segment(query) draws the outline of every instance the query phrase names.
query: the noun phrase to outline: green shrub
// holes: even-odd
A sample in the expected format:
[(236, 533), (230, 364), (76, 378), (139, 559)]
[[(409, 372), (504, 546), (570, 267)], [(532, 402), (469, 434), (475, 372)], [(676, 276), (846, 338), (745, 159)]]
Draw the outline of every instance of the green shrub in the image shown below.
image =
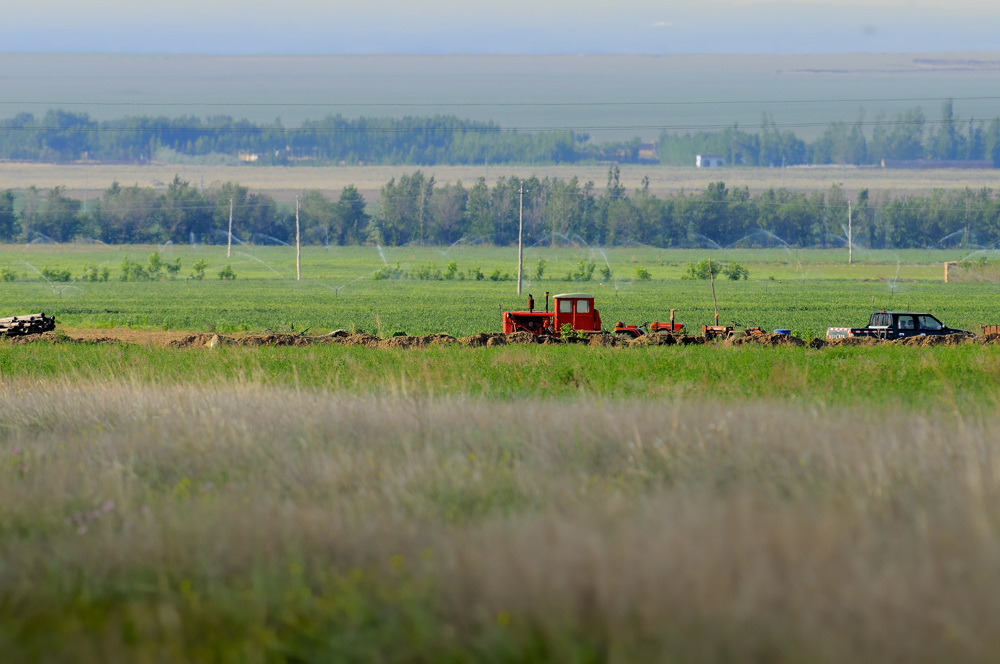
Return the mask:
[(69, 269), (61, 270), (54, 268), (42, 267), (41, 272), (42, 276), (47, 280), (51, 282), (69, 282), (71, 279), (71, 273)]
[(205, 272), (208, 266), (206, 262), (202, 258), (192, 266), (193, 268), (192, 278), (196, 280), (204, 280)]
[(534, 280), (542, 280), (548, 264), (548, 261), (543, 258), (537, 262), (534, 273)]
[(397, 262), (392, 266), (385, 264), (378, 269), (372, 276), (372, 280), (400, 279), (404, 277), (404, 273), (398, 262)]
[(640, 265), (635, 268), (634, 275), (635, 273), (635, 279), (639, 281), (647, 281), (652, 279), (650, 272), (644, 266)]
[(592, 280), (596, 265), (595, 261), (584, 261), (582, 260), (578, 262), (576, 270), (567, 274), (567, 281), (577, 281), (588, 282)]
[(17, 279), (17, 275), (10, 267), (6, 267), (0, 268), (0, 282), (12, 282)]
[(231, 265), (227, 264), (218, 274), (219, 278), (223, 280), (232, 280), (236, 279), (236, 274), (233, 270)]
[(147, 281), (151, 278), (145, 266), (140, 263), (129, 260), (127, 256), (122, 259), (120, 280), (125, 282), (132, 281)]
[(749, 277), (749, 270), (740, 264), (735, 262), (732, 262), (725, 265), (722, 270), (722, 273), (731, 280), (737, 281), (738, 280), (747, 280)]

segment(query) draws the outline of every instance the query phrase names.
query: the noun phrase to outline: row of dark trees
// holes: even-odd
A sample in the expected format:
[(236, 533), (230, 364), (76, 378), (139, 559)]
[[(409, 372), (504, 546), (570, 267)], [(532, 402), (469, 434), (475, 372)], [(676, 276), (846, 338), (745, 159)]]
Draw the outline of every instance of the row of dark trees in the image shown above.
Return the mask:
[[(629, 164), (640, 161), (640, 139), (621, 143), (593, 144), (588, 135), (566, 130), (531, 132), (505, 130), (495, 123), (463, 120), (453, 116), (346, 119), (339, 114), (286, 129), (281, 123), (259, 124), (226, 116), (165, 118), (136, 116), (97, 122), (86, 114), (53, 109), (40, 119), (26, 112), (0, 121), (0, 159), (60, 162), (81, 160), (137, 162), (161, 158), (204, 158), (221, 155), (234, 159), (241, 154), (261, 164), (284, 164), (301, 162), (406, 164), (563, 163), (603, 160)], [(665, 163), (691, 166), (696, 154), (722, 154), (730, 165), (771, 166), (806, 164), (877, 164), (883, 159), (986, 159), (1000, 167), (1000, 117), (988, 122), (957, 119), (951, 100), (944, 104), (940, 121), (930, 123), (918, 107), (891, 118), (879, 117), (869, 124), (861, 113), (855, 123), (832, 122), (819, 138), (808, 144), (789, 130), (782, 131), (770, 116), (765, 115), (759, 127), (743, 128), (736, 125), (719, 132), (660, 133), (658, 158)]]
[[(234, 236), (241, 242), (266, 244), (295, 242), (295, 206), (280, 205), (268, 194), (250, 192), (248, 188), (231, 182), (211, 191), (202, 192), (177, 176), (163, 193), (139, 186), (123, 187), (115, 181), (98, 199), (83, 201), (66, 196), (61, 186), (44, 192), (33, 187), (18, 195), (9, 190), (0, 192), (0, 241), (67, 242), (78, 240), (97, 240), (110, 244), (147, 243), (226, 243), (231, 210)], [(307, 191), (301, 198), (300, 219), (305, 219), (303, 241), (312, 244), (355, 244), (367, 241), (370, 222), (364, 199), (354, 186), (344, 187), (338, 201), (331, 201), (317, 191)]]
[(991, 160), (995, 168), (1000, 166), (1000, 117), (989, 121), (961, 120), (955, 116), (952, 101), (946, 101), (943, 106), (940, 120), (931, 123), (919, 108), (911, 109), (892, 118), (880, 116), (869, 122), (862, 111), (855, 122), (838, 122), (830, 124), (818, 138), (811, 143), (805, 142), (789, 131), (781, 131), (770, 116), (765, 115), (759, 127), (748, 130), (735, 126), (722, 131), (679, 134), (661, 133), (659, 151), (662, 162), (678, 165), (691, 165), (695, 154), (724, 155), (727, 164), (758, 166), (772, 166), (810, 164), (842, 164), (865, 165), (879, 164), (883, 160)]
[[(1000, 240), (1000, 193), (989, 189), (935, 190), (928, 195), (895, 197), (863, 190), (850, 201), (840, 186), (808, 193), (773, 188), (752, 196), (747, 188), (729, 188), (722, 182), (711, 183), (704, 191), (678, 193), (660, 199), (650, 193), (647, 179), (639, 189), (629, 192), (621, 183), (617, 166), (610, 169), (604, 188), (574, 179), (503, 177), (491, 188), (482, 177), (469, 188), (459, 182), (442, 185), (419, 170), (384, 184), (377, 201), (367, 204), (355, 186), (345, 187), (335, 202), (318, 191), (306, 191), (300, 198), (299, 218), (304, 243), (337, 245), (375, 243), (397, 246), (411, 243), (445, 245), (458, 242), (509, 245), (516, 243), (523, 202), (523, 228), (528, 244), (586, 243), (593, 246), (637, 243), (655, 246), (768, 246), (827, 247), (844, 245), (850, 204), (855, 244), (873, 248), (940, 247), (962, 244), (995, 246)], [(205, 193), (176, 176), (164, 192), (113, 183), (99, 198), (85, 202), (66, 195), (63, 189), (0, 192), (0, 240), (10, 242), (97, 240), (107, 243), (226, 243), (231, 208), (234, 233), (241, 242), (264, 244), (295, 242), (295, 207), (232, 182)]]

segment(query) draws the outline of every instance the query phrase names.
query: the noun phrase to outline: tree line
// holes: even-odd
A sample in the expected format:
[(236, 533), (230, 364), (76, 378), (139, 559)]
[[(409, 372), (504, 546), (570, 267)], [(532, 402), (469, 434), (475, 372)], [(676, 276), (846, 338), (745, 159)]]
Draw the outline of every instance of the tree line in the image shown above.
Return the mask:
[[(99, 122), (88, 115), (55, 109), (38, 118), (27, 112), (0, 121), (0, 159), (55, 162), (86, 160), (124, 162), (246, 159), (258, 164), (338, 163), (438, 165), (449, 164), (519, 163), (524, 164), (597, 162), (640, 163), (641, 139), (611, 143), (592, 143), (589, 135), (567, 129), (536, 132), (508, 130), (495, 123), (465, 120), (452, 116), (348, 119), (336, 114), (289, 129), (280, 123), (254, 123), (222, 115), (203, 118), (184, 116), (176, 118), (133, 116)], [(733, 126), (721, 131), (677, 133), (664, 131), (659, 135), (657, 156), (662, 163), (693, 166), (696, 154), (722, 155), (728, 165), (769, 166), (812, 164), (877, 164), (884, 159), (990, 160), (1000, 168), (1000, 117), (989, 121), (957, 118), (951, 100), (943, 104), (940, 120), (931, 122), (918, 107), (889, 118), (880, 115), (869, 123), (862, 110), (855, 122), (831, 122), (819, 137), (809, 142), (782, 128), (766, 113), (757, 127)]]
[(836, 122), (829, 124), (820, 136), (811, 142), (804, 141), (788, 130), (782, 131), (770, 115), (763, 115), (760, 126), (747, 130), (736, 125), (719, 132), (672, 133), (662, 132), (659, 138), (659, 154), (662, 162), (677, 165), (691, 165), (696, 154), (721, 155), (729, 165), (771, 166), (813, 164), (878, 165), (883, 160), (988, 160), (1000, 168), (1000, 117), (987, 121), (959, 118), (954, 114), (953, 101), (944, 102), (939, 121), (931, 122), (920, 108), (909, 109), (890, 118), (881, 115), (868, 122), (863, 111), (854, 122)]
[[(491, 187), (482, 177), (468, 187), (461, 182), (440, 184), (420, 170), (390, 180), (381, 188), (378, 199), (368, 204), (354, 185), (344, 187), (336, 201), (313, 189), (300, 195), (299, 221), (303, 243), (331, 245), (374, 244), (397, 246), (409, 244), (449, 245), (460, 242), (504, 246), (516, 244), (521, 218), (527, 244), (587, 243), (592, 246), (640, 244), (662, 247), (707, 246), (755, 246), (836, 247), (845, 244), (849, 214), (856, 246), (888, 248), (990, 245), (1000, 242), (1000, 194), (990, 189), (935, 190), (925, 195), (898, 196), (863, 189), (850, 199), (838, 184), (822, 191), (800, 192), (772, 188), (752, 195), (747, 187), (727, 187), (724, 182), (710, 183), (704, 190), (674, 193), (661, 198), (650, 193), (648, 178), (631, 192), (621, 182), (618, 166), (612, 166), (603, 187), (574, 178), (502, 177)], [(114, 183), (93, 200), (83, 201), (68, 196), (60, 186), (44, 192), (34, 187), (19, 193), (0, 191), (0, 240), (5, 242), (98, 241), (110, 244), (167, 242), (215, 244), (227, 242), (230, 216), (237, 242), (260, 244), (291, 243), (295, 240), (296, 207), (232, 182), (204, 192), (177, 176), (163, 191)]]

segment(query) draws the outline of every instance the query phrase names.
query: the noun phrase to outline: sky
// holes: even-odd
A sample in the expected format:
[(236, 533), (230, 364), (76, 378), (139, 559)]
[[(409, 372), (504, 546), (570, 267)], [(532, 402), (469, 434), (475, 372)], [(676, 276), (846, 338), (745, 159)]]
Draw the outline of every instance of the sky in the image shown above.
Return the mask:
[(153, 3), (119, 0), (34, 0), (30, 3), (5, 0), (0, 25), (0, 52), (256, 54), (604, 54), (936, 52), (1000, 51), (1000, 4), (994, 0), (739, 0), (506, 0), (496, 3), (449, 0), (357, 0), (353, 2), (312, 0), (175, 0)]

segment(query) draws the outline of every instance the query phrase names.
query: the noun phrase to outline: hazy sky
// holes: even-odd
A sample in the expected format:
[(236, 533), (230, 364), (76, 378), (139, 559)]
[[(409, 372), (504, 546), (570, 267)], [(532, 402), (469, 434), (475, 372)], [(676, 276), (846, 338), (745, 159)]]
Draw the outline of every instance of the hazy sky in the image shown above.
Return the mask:
[(492, 3), (450, 0), (395, 1), (247, 0), (174, 0), (156, 3), (116, 0), (36, 0), (29, 2), (6, 0), (0, 22), (0, 52), (210, 53), (214, 54), (475, 53), (493, 54), (516, 53), (787, 53), (1000, 51), (1000, 4), (994, 0), (620, 0), (616, 2), (585, 0), (507, 0)]

